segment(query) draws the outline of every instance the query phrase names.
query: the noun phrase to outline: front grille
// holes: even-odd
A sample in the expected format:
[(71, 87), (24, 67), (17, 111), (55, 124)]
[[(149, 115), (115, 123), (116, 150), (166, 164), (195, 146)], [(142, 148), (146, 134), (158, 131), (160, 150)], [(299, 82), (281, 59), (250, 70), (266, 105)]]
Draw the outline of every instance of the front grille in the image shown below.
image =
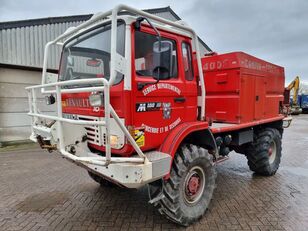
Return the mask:
[[(87, 132), (87, 136), (88, 142), (97, 145), (102, 146), (103, 142), (101, 135), (102, 133), (102, 126), (94, 125), (87, 125), (89, 126), (85, 126), (85, 128)], [(77, 115), (77, 119), (79, 120), (94, 121), (101, 121), (104, 119), (97, 118), (99, 117), (85, 116), (81, 115)]]

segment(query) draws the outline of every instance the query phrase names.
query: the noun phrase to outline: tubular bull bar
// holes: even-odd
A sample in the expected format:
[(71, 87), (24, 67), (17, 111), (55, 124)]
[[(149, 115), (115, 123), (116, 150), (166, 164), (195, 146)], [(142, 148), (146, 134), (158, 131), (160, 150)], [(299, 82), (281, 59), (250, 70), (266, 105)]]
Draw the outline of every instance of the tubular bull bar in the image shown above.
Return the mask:
[[(52, 130), (56, 130), (57, 148), (64, 157), (79, 164), (83, 165), (88, 169), (127, 187), (138, 187), (146, 183), (162, 177), (168, 173), (171, 161), (171, 157), (165, 153), (155, 152), (149, 152), (144, 154), (118, 116), (110, 103), (109, 84), (107, 80), (103, 78), (96, 79), (83, 79), (52, 83), (26, 87), (28, 93), (29, 105), (29, 111), (28, 115), (32, 117), (32, 134), (30, 139), (38, 143), (38, 135), (48, 140), (55, 136)], [(104, 117), (103, 121), (88, 121), (63, 118), (62, 111), (62, 93), (95, 92), (104, 91)], [(64, 136), (64, 130), (65, 124), (86, 126), (89, 125), (104, 126), (106, 133), (105, 156), (101, 156), (91, 152), (74, 154), (67, 151)], [(110, 119), (112, 117), (123, 132), (128, 140), (135, 150), (137, 155), (130, 157), (111, 157), (110, 130)], [(37, 106), (37, 102), (36, 89), (49, 89), (47, 93), (56, 94), (57, 115), (55, 116), (39, 113)], [(47, 119), (55, 121), (56, 129), (43, 125), (39, 124), (39, 119)], [(68, 89), (63, 88), (63, 86), (81, 85), (83, 84), (102, 84), (102, 86), (84, 87)]]

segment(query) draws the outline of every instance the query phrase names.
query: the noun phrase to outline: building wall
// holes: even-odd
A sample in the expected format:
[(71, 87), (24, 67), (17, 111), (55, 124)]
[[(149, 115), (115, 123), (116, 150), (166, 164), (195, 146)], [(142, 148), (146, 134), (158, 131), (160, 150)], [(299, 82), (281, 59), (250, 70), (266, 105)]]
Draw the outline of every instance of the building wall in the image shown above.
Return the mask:
[[(22, 70), (5, 68), (0, 68), (0, 143), (4, 142), (21, 140), (25, 140), (29, 138), (30, 134), (30, 117), (26, 114), (29, 110), (29, 106), (28, 102), (27, 93), (25, 87), (41, 83), (41, 72), (37, 71)], [(45, 104), (44, 99), (39, 93), (39, 97), (40, 95), (38, 104), (43, 112), (47, 112), (49, 114), (54, 112), (54, 106), (50, 107)]]
[[(43, 67), (44, 50), (45, 44), (49, 41), (53, 40), (61, 34), (62, 34), (70, 27), (79, 25), (82, 22), (65, 22), (61, 23), (42, 25), (36, 25), (23, 27), (13, 28), (4, 29), (0, 30), (0, 63), (7, 64), (11, 64), (23, 66), (34, 67)], [(48, 68), (58, 70), (59, 59), (61, 51), (59, 46), (54, 45), (52, 48), (48, 58)]]

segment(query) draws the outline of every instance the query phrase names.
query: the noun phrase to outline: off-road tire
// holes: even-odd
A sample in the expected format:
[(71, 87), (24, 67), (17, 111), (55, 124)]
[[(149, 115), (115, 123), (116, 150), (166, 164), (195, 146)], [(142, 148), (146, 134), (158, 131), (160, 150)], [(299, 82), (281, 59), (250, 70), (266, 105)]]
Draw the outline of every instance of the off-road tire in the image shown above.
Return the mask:
[(96, 182), (100, 184), (103, 187), (114, 187), (117, 186), (113, 183), (105, 179), (104, 178), (89, 171), (88, 172), (89, 176)]
[[(246, 156), (248, 161), (248, 165), (251, 171), (253, 171), (258, 174), (265, 176), (270, 176), (275, 174), (279, 167), (281, 159), (281, 153), (282, 149), (281, 144), (282, 135), (277, 129), (273, 128), (266, 128), (257, 132), (256, 132), (253, 143), (247, 148)], [(275, 153), (273, 153), (273, 148), (273, 144), (275, 147)], [(274, 157), (270, 155), (275, 155)]]
[[(172, 221), (184, 226), (187, 226), (200, 219), (207, 209), (212, 197), (215, 186), (216, 174), (215, 166), (213, 163), (212, 155), (210, 155), (206, 149), (190, 144), (185, 144), (180, 147), (174, 159), (170, 174), (170, 178), (162, 183), (162, 191), (163, 197), (156, 204), (160, 213)], [(199, 199), (192, 203), (187, 202), (186, 195), (187, 195), (186, 191), (188, 187), (186, 188), (187, 176), (190, 176), (189, 182), (191, 179), (192, 175), (189, 175), (192, 170), (204, 171), (203, 191), (199, 191), (198, 197)]]

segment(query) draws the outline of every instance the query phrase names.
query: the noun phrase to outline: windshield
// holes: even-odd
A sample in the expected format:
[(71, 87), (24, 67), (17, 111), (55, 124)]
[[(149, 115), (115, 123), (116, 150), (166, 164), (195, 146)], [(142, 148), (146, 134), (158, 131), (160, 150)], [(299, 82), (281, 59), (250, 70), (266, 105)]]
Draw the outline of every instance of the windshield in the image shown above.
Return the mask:
[[(78, 79), (97, 78), (102, 77), (109, 80), (110, 76), (110, 64), (111, 42), (111, 25), (109, 24), (92, 30), (70, 40), (64, 47), (62, 57), (59, 75), (59, 81), (73, 80)], [(117, 52), (124, 57), (125, 46), (125, 26), (124, 22), (118, 22), (117, 33)], [(114, 84), (117, 84), (121, 82), (123, 78), (123, 74), (117, 73)]]

